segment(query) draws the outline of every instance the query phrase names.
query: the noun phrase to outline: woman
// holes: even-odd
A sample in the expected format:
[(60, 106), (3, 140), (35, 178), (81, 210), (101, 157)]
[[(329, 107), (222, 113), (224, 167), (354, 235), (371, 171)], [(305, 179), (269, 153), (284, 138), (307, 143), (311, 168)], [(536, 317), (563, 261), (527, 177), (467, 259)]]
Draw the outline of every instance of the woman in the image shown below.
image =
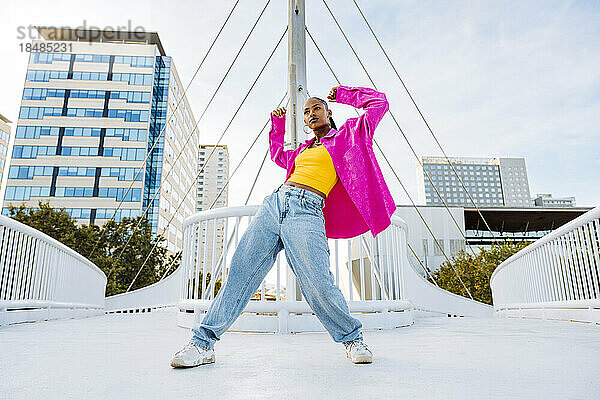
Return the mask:
[(266, 198), (241, 239), (233, 255), (227, 281), (214, 300), (200, 325), (192, 329), (193, 337), (189, 343), (170, 360), (173, 367), (189, 367), (215, 362), (213, 345), (239, 316), (276, 260), (277, 255), (283, 248), (289, 265), (298, 279), (303, 295), (334, 341), (345, 344), (347, 357), (355, 363), (370, 363), (373, 355), (363, 341), (360, 322), (351, 316), (346, 302), (329, 269), (329, 251), (327, 238), (350, 238), (370, 230), (374, 237), (389, 225), (395, 204), (383, 178), (372, 149), (372, 140), (375, 129), (389, 107), (384, 94), (368, 88), (339, 86), (331, 89), (328, 100), (366, 109), (360, 117), (348, 120), (337, 130), (326, 102), (318, 98), (310, 98), (304, 105), (304, 123), (316, 135), (294, 150), (283, 151), (283, 142), (285, 131), (285, 108), (278, 108), (271, 113), (270, 150), (272, 160), (287, 171), (285, 182)]

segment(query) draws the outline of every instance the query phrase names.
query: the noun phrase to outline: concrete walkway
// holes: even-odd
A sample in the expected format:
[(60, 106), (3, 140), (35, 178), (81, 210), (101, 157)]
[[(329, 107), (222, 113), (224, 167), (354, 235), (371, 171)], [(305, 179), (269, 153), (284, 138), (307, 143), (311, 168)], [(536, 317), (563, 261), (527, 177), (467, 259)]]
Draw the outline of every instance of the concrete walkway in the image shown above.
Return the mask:
[(365, 338), (376, 356), (372, 365), (354, 365), (346, 359), (342, 346), (334, 343), (323, 333), (288, 335), (227, 333), (216, 347), (217, 364), (185, 370), (172, 370), (168, 364), (170, 358), (189, 338), (188, 330), (176, 327), (173, 309), (146, 314), (111, 315), (81, 320), (67, 320), (18, 325), (0, 329), (0, 399), (7, 399), (268, 399), (542, 399), (600, 399), (600, 327), (572, 323), (523, 320), (448, 318), (422, 318), (410, 327), (387, 331), (365, 332)]

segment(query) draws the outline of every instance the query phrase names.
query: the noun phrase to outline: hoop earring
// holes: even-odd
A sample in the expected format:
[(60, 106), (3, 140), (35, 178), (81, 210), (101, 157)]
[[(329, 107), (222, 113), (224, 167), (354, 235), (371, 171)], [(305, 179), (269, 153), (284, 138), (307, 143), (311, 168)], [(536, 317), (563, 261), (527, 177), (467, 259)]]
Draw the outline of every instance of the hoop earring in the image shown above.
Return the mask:
[(311, 131), (310, 133), (310, 129), (309, 127), (309, 132), (306, 132), (306, 130), (304, 128), (309, 126), (305, 124), (303, 127), (303, 129), (304, 133), (309, 134), (313, 133)]

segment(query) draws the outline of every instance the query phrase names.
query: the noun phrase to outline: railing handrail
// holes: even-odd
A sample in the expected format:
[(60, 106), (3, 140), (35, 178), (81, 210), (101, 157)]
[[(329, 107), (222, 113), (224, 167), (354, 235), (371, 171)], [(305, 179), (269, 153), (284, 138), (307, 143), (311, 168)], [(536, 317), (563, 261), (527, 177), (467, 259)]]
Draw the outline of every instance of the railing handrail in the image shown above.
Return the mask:
[(44, 241), (66, 253), (82, 262), (90, 269), (98, 274), (103, 280), (106, 285), (107, 278), (104, 272), (89, 260), (72, 249), (53, 238), (27, 225), (8, 217), (0, 215), (0, 224), (19, 231), (40, 240)]
[(107, 296), (106, 299), (114, 299), (128, 296), (133, 294), (137, 294), (152, 290), (156, 288), (164, 285), (173, 279), (179, 279), (178, 273), (180, 266), (165, 278), (147, 286), (128, 292), (120, 293), (115, 295)]
[(409, 232), (409, 228), (408, 225), (404, 219), (396, 215), (392, 214), (391, 219), (391, 223), (399, 226), (404, 230), (407, 236), (408, 236)]
[(516, 259), (520, 258), (553, 240), (560, 237), (576, 228), (600, 217), (600, 206), (598, 206), (564, 225), (544, 236), (525, 248), (514, 254), (500, 264), (491, 275), (490, 282), (492, 284), (495, 277), (498, 273)]
[(224, 207), (208, 210), (201, 211), (183, 220), (183, 229), (185, 229), (188, 225), (206, 220), (227, 217), (238, 217), (255, 215), (260, 207), (259, 205), (246, 205), (242, 206), (234, 206)]

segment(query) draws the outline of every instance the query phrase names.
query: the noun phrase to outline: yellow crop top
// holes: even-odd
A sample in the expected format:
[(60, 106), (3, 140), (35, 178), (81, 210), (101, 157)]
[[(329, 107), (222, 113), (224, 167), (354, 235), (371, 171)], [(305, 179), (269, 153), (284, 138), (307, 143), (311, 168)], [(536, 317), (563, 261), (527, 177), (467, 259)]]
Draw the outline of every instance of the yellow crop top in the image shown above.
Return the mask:
[(332, 159), (330, 155), (323, 145), (312, 148), (307, 148), (298, 155), (295, 160), (295, 167), (294, 171), (288, 180), (297, 183), (309, 186), (322, 192), (327, 196), (336, 183), (338, 178)]

